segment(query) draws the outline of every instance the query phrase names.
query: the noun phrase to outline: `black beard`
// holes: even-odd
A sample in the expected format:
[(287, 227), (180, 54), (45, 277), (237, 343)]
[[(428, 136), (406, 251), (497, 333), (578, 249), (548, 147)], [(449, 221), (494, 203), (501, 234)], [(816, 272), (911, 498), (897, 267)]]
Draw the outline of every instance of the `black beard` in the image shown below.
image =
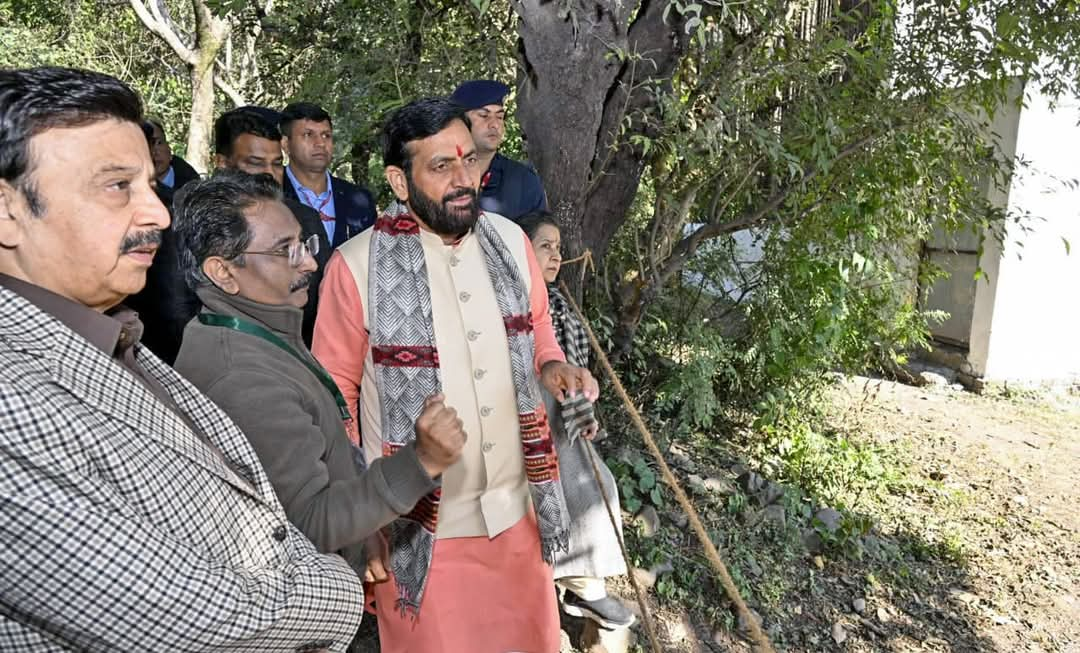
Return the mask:
[[(409, 205), (415, 216), (437, 234), (445, 236), (461, 236), (470, 230), (478, 220), (479, 208), (476, 196), (476, 191), (471, 188), (461, 188), (447, 194), (440, 202), (431, 198), (414, 185), (410, 175), (406, 175), (409, 197)], [(471, 197), (472, 201), (467, 208), (462, 209), (452, 208), (448, 205), (449, 201), (465, 196)]]

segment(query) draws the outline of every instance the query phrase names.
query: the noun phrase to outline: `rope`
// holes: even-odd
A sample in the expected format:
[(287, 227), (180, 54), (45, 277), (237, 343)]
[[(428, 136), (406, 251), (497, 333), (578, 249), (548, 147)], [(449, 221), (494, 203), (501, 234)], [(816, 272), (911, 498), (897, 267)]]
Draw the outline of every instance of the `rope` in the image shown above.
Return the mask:
[(642, 621), (651, 644), (653, 653), (663, 653), (656, 635), (652, 616), (647, 604), (645, 594), (632, 570), (632, 566), (625, 545), (624, 539), (620, 533), (618, 524), (612, 510), (609, 498), (601, 478), (601, 473), (596, 458), (595, 451), (587, 445), (584, 439), (580, 439), (581, 446), (586, 452), (592, 467), (594, 478), (601, 495), (624, 560), (627, 566), (629, 580), (635, 592), (636, 597), (642, 616)]
[[(596, 354), (600, 363), (652, 455), (658, 464), (664, 481), (673, 491), (680, 506), (686, 514), (693, 529), (704, 549), (707, 558), (718, 575), (726, 594), (733, 604), (746, 626), (755, 650), (759, 653), (775, 653), (773, 647), (744, 602), (727, 569), (690, 500), (667, 464), (655, 440), (629, 396), (599, 343), (589, 323), (564, 283), (560, 281), (560, 287), (575, 314), (584, 326), (592, 348)], [(592, 261), (588, 251), (573, 261), (585, 258)], [(640, 591), (632, 577), (630, 573), (636, 591)], [(654, 651), (657, 643), (653, 640)]]

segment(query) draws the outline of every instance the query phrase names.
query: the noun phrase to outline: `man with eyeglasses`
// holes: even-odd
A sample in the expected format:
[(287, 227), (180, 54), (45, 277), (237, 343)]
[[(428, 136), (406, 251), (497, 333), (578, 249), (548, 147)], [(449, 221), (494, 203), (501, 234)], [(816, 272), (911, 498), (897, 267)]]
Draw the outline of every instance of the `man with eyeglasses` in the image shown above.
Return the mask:
[(250, 651), (286, 653), (322, 650), (343, 653), (360, 622), (362, 584), (340, 556), (320, 554), (289, 520), (245, 434), (212, 402), (142, 345), (142, 321), (123, 301), (141, 288), (171, 217), (153, 191), (154, 167), (141, 127), (142, 103), (132, 89), (113, 77), (82, 70), (44, 67), (0, 70), (0, 652), (39, 653), (61, 651)]
[[(412, 510), (420, 498), (440, 487), (440, 474), (459, 457), (465, 436), (455, 412), (433, 404), (416, 425), (416, 443), (365, 466), (360, 450), (352, 445), (345, 431), (350, 412), (336, 386), (300, 338), (301, 319), (319, 241), (313, 236), (303, 240), (301, 228), (281, 200), (281, 187), (268, 175), (252, 176), (232, 171), (220, 171), (211, 179), (191, 183), (176, 200), (174, 226), (185, 275), (204, 307), (186, 329), (175, 369), (213, 400), (241, 428), (253, 446), (289, 519), (323, 552), (340, 552), (369, 582), (386, 580), (378, 529)], [(374, 535), (365, 557), (362, 544)]]

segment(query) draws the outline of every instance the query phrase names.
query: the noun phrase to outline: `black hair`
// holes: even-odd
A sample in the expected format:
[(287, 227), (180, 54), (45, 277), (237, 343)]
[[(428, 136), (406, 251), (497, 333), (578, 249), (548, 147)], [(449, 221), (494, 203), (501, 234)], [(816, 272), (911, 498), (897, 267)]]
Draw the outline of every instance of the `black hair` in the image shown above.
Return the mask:
[(175, 195), (173, 225), (182, 269), (187, 283), (193, 290), (209, 282), (200, 269), (208, 257), (217, 256), (244, 266), (243, 252), (250, 246), (251, 230), (244, 211), (260, 201), (281, 200), (282, 194), (280, 186), (270, 174), (252, 175), (239, 170), (223, 169), (215, 171), (212, 177), (189, 182)]
[(144, 126), (147, 125), (157, 128), (157, 130), (161, 131), (164, 139), (167, 135), (163, 122), (159, 119), (155, 117), (147, 117), (144, 122)]
[(144, 121), (141, 125), (142, 130), (148, 144), (152, 149), (154, 140), (154, 131), (155, 123), (149, 121)]
[(552, 226), (558, 230), (560, 227), (556, 219), (551, 213), (544, 211), (536, 211), (525, 214), (515, 221), (532, 241), (541, 226)]
[(401, 167), (408, 174), (411, 169), (412, 154), (407, 149), (408, 143), (429, 137), (443, 130), (454, 120), (460, 120), (471, 130), (471, 124), (463, 108), (446, 97), (431, 97), (416, 100), (398, 109), (389, 117), (384, 125), (381, 136), (384, 165)]
[(274, 141), (281, 141), (281, 134), (276, 125), (269, 121), (257, 111), (247, 108), (240, 108), (222, 114), (214, 124), (215, 152), (227, 157), (231, 156), (234, 143), (241, 135), (248, 134)]
[(29, 145), (33, 137), (49, 129), (80, 127), (105, 120), (114, 119), (140, 125), (143, 119), (143, 107), (138, 95), (128, 86), (114, 77), (80, 69), (49, 67), (0, 70), (0, 179), (8, 181), (24, 193), (31, 211), (36, 216), (43, 215), (44, 207), (29, 176), (33, 169)]
[(282, 111), (279, 126), (283, 135), (291, 136), (291, 127), (293, 122), (299, 120), (309, 120), (315, 122), (327, 122), (332, 126), (332, 120), (330, 115), (322, 108), (314, 103), (306, 102), (296, 102), (290, 104)]

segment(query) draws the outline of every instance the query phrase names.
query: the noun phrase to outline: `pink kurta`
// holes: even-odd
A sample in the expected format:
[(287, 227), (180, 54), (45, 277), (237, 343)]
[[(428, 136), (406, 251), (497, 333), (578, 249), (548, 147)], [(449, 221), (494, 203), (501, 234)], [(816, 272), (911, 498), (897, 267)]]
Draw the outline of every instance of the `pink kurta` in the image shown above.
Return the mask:
[[(463, 651), (501, 653), (512, 651), (551, 653), (558, 650), (558, 616), (550, 566), (543, 563), (536, 523), (528, 498), (504, 334), (477, 322), (485, 307), (484, 287), (493, 293), (473, 234), (450, 246), (430, 234), (422, 233), (432, 292), (435, 326), (448, 401), (464, 419), (469, 440), (461, 461), (443, 475), (443, 498), (432, 565), (418, 620), (402, 616), (394, 607), (397, 595), (393, 582), (375, 588), (383, 652), (457, 653)], [(352, 411), (364, 397), (362, 420), (353, 419), (349, 436), (360, 442), (357, 424), (364, 426), (362, 443), (370, 458), (381, 450), (377, 400), (369, 354), (369, 337), (365, 322), (366, 273), (370, 233), (364, 233), (344, 245), (329, 261), (320, 288), (321, 298), (312, 351), (336, 381)], [(546, 361), (565, 360), (555, 338), (549, 313), (546, 287), (525, 233), (501, 217), (491, 216), (528, 283), (535, 339), (534, 363), (538, 371)], [(497, 330), (502, 332), (501, 317), (496, 312)], [(454, 496), (457, 487), (468, 493)]]
[(435, 543), (433, 560), (419, 618), (415, 621), (393, 609), (398, 595), (394, 580), (373, 587), (380, 637), (380, 653), (556, 653), (560, 647), (558, 610), (552, 568), (543, 562), (535, 517), (531, 511), (526, 517), (494, 538), (480, 537), (439, 539)]

